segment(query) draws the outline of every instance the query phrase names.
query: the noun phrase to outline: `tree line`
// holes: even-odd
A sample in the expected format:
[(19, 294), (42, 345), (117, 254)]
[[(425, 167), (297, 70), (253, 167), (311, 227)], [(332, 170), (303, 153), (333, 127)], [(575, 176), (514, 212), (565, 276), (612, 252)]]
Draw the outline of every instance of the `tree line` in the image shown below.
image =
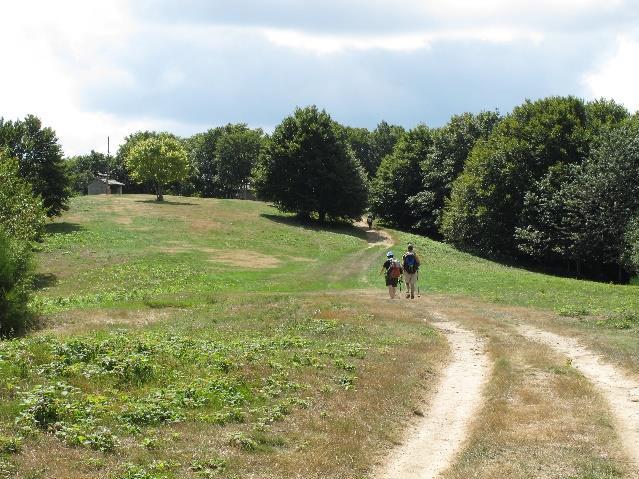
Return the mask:
[(463, 250), (494, 259), (533, 264), (576, 276), (624, 282), (639, 270), (639, 114), (631, 115), (623, 106), (604, 99), (589, 102), (570, 96), (526, 101), (504, 116), (495, 110), (455, 115), (443, 126), (435, 129), (421, 124), (409, 130), (382, 122), (373, 130), (343, 126), (314, 106), (296, 109), (268, 134), (243, 124), (227, 124), (184, 139), (167, 132), (139, 131), (128, 136), (113, 157), (94, 152), (65, 159), (55, 132), (33, 115), (12, 122), (0, 117), (0, 337), (14, 334), (28, 321), (26, 304), (32, 281), (30, 257), (33, 246), (43, 235), (47, 217), (57, 216), (66, 209), (70, 195), (82, 193), (98, 172), (125, 183), (128, 193), (154, 193), (161, 201), (165, 192), (187, 196), (231, 198), (249, 192), (301, 217), (324, 220), (356, 219), (368, 211), (383, 224), (441, 239)]
[(637, 269), (637, 228), (639, 213), (639, 116), (630, 114), (624, 107), (608, 100), (585, 101), (571, 96), (548, 98), (525, 102), (503, 117), (493, 111), (455, 116), (444, 127), (432, 129), (421, 125), (407, 132), (392, 153), (383, 160), (371, 185), (370, 203), (372, 209), (385, 223), (442, 239), (460, 249), (489, 258), (519, 263), (524, 262), (579, 277), (625, 282)]

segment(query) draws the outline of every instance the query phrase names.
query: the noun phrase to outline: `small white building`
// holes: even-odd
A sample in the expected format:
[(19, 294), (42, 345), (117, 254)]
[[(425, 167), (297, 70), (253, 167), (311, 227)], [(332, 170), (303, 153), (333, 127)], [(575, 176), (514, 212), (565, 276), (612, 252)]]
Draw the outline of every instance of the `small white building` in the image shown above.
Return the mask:
[(96, 177), (93, 181), (89, 183), (87, 187), (87, 191), (88, 195), (109, 194), (114, 194), (121, 195), (124, 184), (112, 179), (108, 179), (107, 183), (107, 174), (98, 173)]

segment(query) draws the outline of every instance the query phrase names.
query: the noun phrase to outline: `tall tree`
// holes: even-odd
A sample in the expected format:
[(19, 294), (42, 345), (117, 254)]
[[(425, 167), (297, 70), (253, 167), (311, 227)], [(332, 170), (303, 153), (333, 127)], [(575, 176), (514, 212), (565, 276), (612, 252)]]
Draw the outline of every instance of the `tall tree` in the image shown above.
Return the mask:
[(17, 161), (0, 152), (0, 339), (24, 331), (29, 317), (27, 305), (32, 282), (30, 264), (33, 242), (39, 239), (43, 232), (45, 222), (47, 217), (40, 198), (33, 195), (32, 186), (21, 177)]
[(476, 142), (481, 139), (487, 139), (500, 119), (498, 112), (485, 111), (478, 114), (467, 113), (453, 116), (449, 122), (441, 128), (432, 130), (432, 146), (420, 164), (422, 179), (422, 188), (420, 192), (407, 200), (416, 219), (415, 229), (430, 235), (438, 235), (445, 200), (449, 197), (453, 182), (462, 171), (469, 154)]
[(391, 154), (399, 141), (405, 133), (404, 127), (396, 125), (392, 125), (382, 120), (371, 133), (371, 150), (370, 163), (368, 167), (370, 171), (371, 177), (375, 176), (377, 169), (385, 157)]
[(490, 256), (518, 255), (515, 239), (516, 227), (520, 228), (525, 195), (546, 173), (551, 166), (558, 164), (580, 164), (588, 153), (588, 137), (586, 129), (586, 112), (584, 102), (574, 97), (550, 97), (535, 102), (527, 101), (518, 107), (495, 127), (488, 140), (477, 142), (470, 155), (464, 171), (453, 184), (450, 200), (446, 205), (442, 225), (442, 232), (448, 241), (460, 247)]
[(355, 156), (367, 173), (368, 178), (372, 178), (374, 175), (378, 164), (374, 155), (373, 136), (369, 130), (365, 128), (344, 127), (349, 144)]
[[(203, 197), (213, 197), (224, 196), (228, 190), (220, 186), (220, 164), (217, 146), (219, 140), (224, 136), (230, 134), (241, 133), (250, 131), (246, 124), (228, 124), (224, 126), (212, 128), (203, 133), (199, 133), (192, 136), (188, 141), (189, 145), (189, 160), (193, 167), (195, 178), (194, 182), (198, 190)], [(227, 149), (224, 154), (228, 153)]]
[(587, 160), (577, 170), (574, 180), (565, 186), (566, 207), (573, 247), (583, 260), (602, 265), (619, 265), (617, 280), (623, 279), (621, 268), (626, 247), (626, 233), (631, 220), (639, 214), (639, 122), (626, 122), (620, 126), (608, 128), (603, 134), (598, 146)]
[(215, 178), (218, 189), (223, 197), (232, 198), (241, 188), (246, 186), (253, 168), (257, 162), (262, 147), (263, 135), (261, 130), (238, 130), (223, 133), (217, 142), (215, 152), (217, 163), (217, 174)]
[(293, 114), (282, 121), (275, 129), (265, 148), (255, 172), (256, 187), (261, 196), (271, 200), (283, 211), (295, 212), (305, 217), (316, 212), (321, 221), (327, 217), (352, 219), (360, 217), (366, 206), (365, 172), (353, 154), (343, 129), (324, 111), (312, 106), (304, 108), (297, 108)]
[(189, 165), (186, 151), (181, 142), (171, 135), (161, 134), (156, 137), (151, 137), (137, 142), (130, 150), (126, 158), (126, 165), (133, 179), (142, 182), (148, 182), (154, 186), (158, 202), (163, 200), (164, 187), (170, 183), (182, 181), (189, 174)]
[(61, 149), (54, 131), (48, 127), (42, 127), (42, 122), (35, 116), (29, 115), (24, 120), (6, 121), (0, 117), (0, 149), (5, 149), (10, 157), (17, 158), (21, 176), (31, 184), (36, 195), (40, 195), (49, 216), (56, 216), (66, 209), (70, 191)]
[(422, 185), (420, 163), (426, 156), (432, 145), (432, 133), (430, 129), (422, 124), (402, 135), (392, 154), (386, 156), (380, 165), (371, 186), (370, 202), (372, 212), (386, 224), (403, 228), (412, 228), (417, 221), (409, 204), (409, 200), (421, 190)]
[[(112, 169), (109, 175), (126, 185), (126, 190), (131, 193), (149, 193), (154, 192), (154, 186), (150, 184), (145, 184), (145, 182), (139, 182), (131, 177), (126, 164), (126, 160), (132, 148), (141, 141), (151, 138), (156, 138), (160, 136), (160, 132), (144, 130), (146, 131), (138, 131), (127, 136), (119, 147), (117, 152), (111, 163)], [(176, 139), (178, 138), (168, 133), (162, 133)]]

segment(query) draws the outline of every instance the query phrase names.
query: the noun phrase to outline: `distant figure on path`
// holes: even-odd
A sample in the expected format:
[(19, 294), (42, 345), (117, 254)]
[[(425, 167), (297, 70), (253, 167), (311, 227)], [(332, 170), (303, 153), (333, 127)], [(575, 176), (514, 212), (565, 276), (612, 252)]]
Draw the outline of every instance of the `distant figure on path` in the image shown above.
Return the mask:
[(402, 266), (404, 273), (404, 279), (406, 286), (406, 298), (414, 299), (415, 291), (418, 278), (418, 273), (420, 265), (420, 259), (414, 251), (414, 246), (409, 243), (407, 247), (407, 251), (402, 258)]
[(395, 299), (396, 289), (399, 281), (402, 274), (402, 267), (399, 261), (395, 260), (392, 251), (389, 251), (386, 256), (387, 256), (387, 260), (383, 264), (380, 273), (385, 273), (385, 277), (386, 285), (388, 288), (390, 299)]
[(366, 220), (368, 225), (369, 230), (372, 229), (373, 225), (373, 219), (372, 215), (368, 215)]

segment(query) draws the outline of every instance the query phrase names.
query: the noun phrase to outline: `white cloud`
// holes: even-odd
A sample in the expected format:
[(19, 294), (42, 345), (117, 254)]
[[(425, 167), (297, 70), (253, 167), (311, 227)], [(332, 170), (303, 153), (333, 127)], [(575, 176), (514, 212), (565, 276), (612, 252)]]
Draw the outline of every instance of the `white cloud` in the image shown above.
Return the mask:
[(348, 50), (372, 50), (403, 51), (408, 52), (423, 49), (431, 48), (434, 43), (442, 41), (450, 41), (471, 40), (490, 43), (506, 43), (521, 40), (537, 44), (544, 40), (543, 32), (520, 30), (498, 27), (490, 28), (472, 28), (463, 30), (453, 29), (409, 34), (387, 35), (364, 35), (310, 34), (299, 31), (278, 29), (266, 29), (262, 31), (270, 42), (278, 46), (310, 51), (319, 54), (331, 54), (338, 53)]
[(75, 0), (64, 0), (56, 2), (32, 1), (4, 2), (0, 26), (5, 40), (0, 47), (0, 53), (4, 64), (9, 66), (0, 77), (0, 115), (13, 119), (32, 113), (40, 117), (44, 124), (55, 129), (67, 154), (85, 152), (92, 148), (99, 149), (102, 142), (106, 146), (106, 137), (110, 129), (119, 129), (122, 123), (107, 115), (97, 112), (84, 112), (78, 106), (78, 94), (83, 85), (99, 79), (114, 82), (126, 82), (131, 81), (128, 73), (109, 63), (109, 57), (104, 55), (106, 50), (124, 46), (132, 24), (122, 1), (98, 3)]
[(617, 40), (617, 48), (613, 55), (594, 70), (584, 75), (583, 81), (590, 95), (596, 98), (603, 97), (612, 98), (626, 105), (630, 110), (635, 111), (639, 110), (639, 89), (638, 85), (639, 71), (639, 40), (627, 35), (620, 35)]

